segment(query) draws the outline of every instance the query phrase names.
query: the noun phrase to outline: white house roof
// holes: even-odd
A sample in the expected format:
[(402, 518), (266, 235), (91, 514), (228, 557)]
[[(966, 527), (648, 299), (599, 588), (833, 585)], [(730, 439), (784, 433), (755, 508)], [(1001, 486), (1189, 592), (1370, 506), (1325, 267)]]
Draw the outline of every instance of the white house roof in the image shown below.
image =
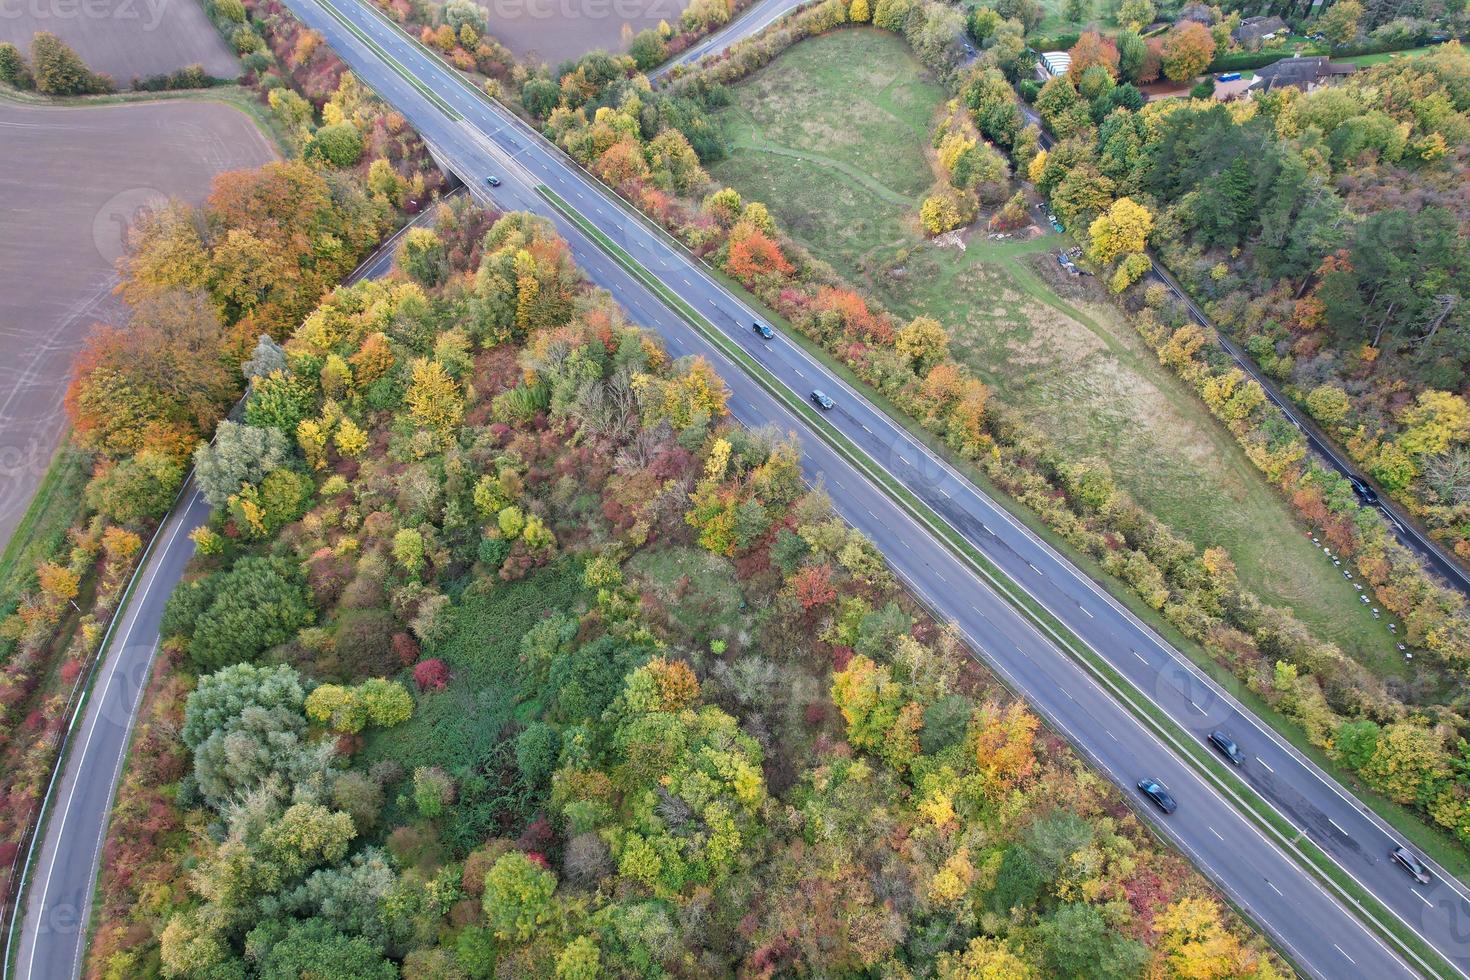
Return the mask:
[(1071, 60), (1070, 54), (1064, 51), (1054, 51), (1041, 54), (1042, 61), (1049, 72), (1055, 76), (1066, 74), (1070, 68)]

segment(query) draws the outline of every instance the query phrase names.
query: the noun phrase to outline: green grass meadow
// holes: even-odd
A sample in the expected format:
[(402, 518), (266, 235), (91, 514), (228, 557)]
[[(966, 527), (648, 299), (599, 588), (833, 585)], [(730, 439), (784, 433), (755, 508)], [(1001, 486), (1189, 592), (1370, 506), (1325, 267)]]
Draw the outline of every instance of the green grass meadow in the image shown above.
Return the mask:
[(1078, 283), (1053, 274), (1050, 252), (1065, 243), (1060, 235), (994, 242), (977, 232), (963, 249), (926, 243), (917, 226), (917, 209), (932, 180), (928, 135), (946, 97), (897, 37), (871, 28), (840, 30), (796, 45), (732, 91), (732, 104), (717, 117), (732, 151), (711, 169), (714, 177), (769, 206), (790, 235), (904, 317), (931, 314), (950, 327), (954, 352), (991, 385), (1004, 403), (1022, 411), (1070, 453), (1104, 459), (1135, 498), (1199, 546), (1222, 545), (1235, 557), (1242, 580), (1270, 602), (1289, 606), (1315, 630), (1384, 674), (1404, 674), (1389, 632), (1361, 606), (1351, 585), (1303, 532), (1287, 502), (1261, 477), (1227, 431), (1211, 418), (1193, 391), (1164, 368), (1094, 281)]

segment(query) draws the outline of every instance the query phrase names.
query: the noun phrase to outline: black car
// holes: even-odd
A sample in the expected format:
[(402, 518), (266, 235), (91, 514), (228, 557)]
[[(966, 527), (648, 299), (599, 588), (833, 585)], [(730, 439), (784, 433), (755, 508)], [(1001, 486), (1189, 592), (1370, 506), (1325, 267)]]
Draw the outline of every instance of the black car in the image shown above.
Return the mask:
[(1390, 852), (1391, 858), (1402, 867), (1421, 884), (1429, 884), (1431, 880), (1429, 872), (1414, 854), (1400, 845)]
[(1210, 734), (1209, 740), (1229, 761), (1238, 766), (1242, 765), (1245, 759), (1236, 742), (1225, 732), (1217, 730)]
[(1177, 803), (1162, 784), (1151, 778), (1144, 778), (1137, 783), (1138, 789), (1142, 792), (1161, 810), (1166, 814), (1172, 814), (1177, 808)]
[(767, 325), (759, 322), (753, 322), (752, 327), (754, 332), (763, 339), (768, 340), (773, 339), (774, 335), (773, 329)]
[(489, 175), (484, 179), (489, 186), (496, 187), (500, 186), (501, 182), (497, 176)]
[(1366, 504), (1374, 507), (1378, 504), (1378, 496), (1375, 490), (1362, 479), (1355, 477), (1350, 477), (1350, 481), (1353, 488), (1361, 500)]
[(810, 395), (811, 401), (823, 410), (831, 410), (835, 404), (833, 400), (823, 392), (819, 390), (813, 390)]

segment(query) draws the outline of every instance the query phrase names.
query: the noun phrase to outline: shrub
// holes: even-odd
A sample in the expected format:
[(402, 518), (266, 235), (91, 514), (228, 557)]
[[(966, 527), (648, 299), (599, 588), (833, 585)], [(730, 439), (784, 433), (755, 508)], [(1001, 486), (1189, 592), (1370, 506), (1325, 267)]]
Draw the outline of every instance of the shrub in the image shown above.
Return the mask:
[(351, 167), (359, 161), (363, 148), (362, 135), (354, 124), (346, 121), (318, 129), (313, 135), (307, 148), (307, 155), (325, 160), (337, 167)]
[(500, 940), (520, 943), (528, 940), (543, 926), (550, 922), (556, 909), (551, 900), (557, 881), (552, 873), (519, 852), (512, 852), (501, 856), (486, 876), (482, 905), (490, 926)]
[(538, 786), (544, 783), (555, 769), (560, 755), (561, 737), (555, 728), (543, 722), (535, 722), (518, 735), (516, 746), (516, 760), (521, 773), (531, 785)]
[(444, 661), (434, 658), (419, 662), (413, 669), (413, 678), (421, 691), (440, 690), (447, 685), (449, 678), (449, 671)]
[(0, 81), (18, 88), (27, 89), (33, 87), (34, 82), (24, 56), (14, 43), (0, 41)]
[(31, 70), (37, 90), (47, 95), (78, 95), (108, 92), (114, 89), (111, 80), (104, 76), (93, 73), (76, 53), (55, 35), (48, 32), (39, 32), (34, 35), (31, 48)]
[(134, 524), (164, 515), (171, 506), (183, 477), (183, 469), (175, 460), (156, 452), (146, 450), (104, 469), (87, 486), (85, 494), (88, 505), (118, 524)]
[[(207, 670), (251, 660), (264, 650), (290, 640), (300, 628), (310, 624), (313, 614), (295, 566), (283, 559), (250, 557), (242, 559), (231, 571), (219, 575), (212, 585), (213, 598), (197, 617), (189, 646), (189, 655), (199, 667)], [(177, 624), (178, 618), (166, 616), (164, 621)]]
[(370, 609), (349, 611), (343, 615), (336, 636), (336, 650), (340, 674), (349, 679), (382, 676), (395, 672), (401, 665), (392, 644), (392, 637), (397, 621), (387, 609)]

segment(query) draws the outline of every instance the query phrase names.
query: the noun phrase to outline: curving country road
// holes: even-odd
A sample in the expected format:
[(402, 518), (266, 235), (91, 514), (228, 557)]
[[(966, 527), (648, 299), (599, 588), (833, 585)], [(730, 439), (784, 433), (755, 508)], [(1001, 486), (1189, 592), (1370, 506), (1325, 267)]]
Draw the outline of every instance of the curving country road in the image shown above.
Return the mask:
[(679, 66), (690, 66), (707, 55), (722, 52), (737, 42), (760, 32), (789, 12), (802, 6), (812, 0), (763, 0), (748, 8), (741, 15), (718, 31), (682, 52), (655, 70), (648, 73), (649, 81), (657, 83)]
[[(65, 764), (48, 788), (50, 817), (28, 860), (28, 889), (23, 897), (21, 929), (17, 937), (13, 922), (6, 922), (4, 977), (66, 978), (80, 974), (92, 898), (107, 823), (134, 722), (160, 640), (160, 621), (167, 601), (195, 550), (187, 531), (208, 521), (210, 509), (189, 479), (181, 491), (175, 506), (156, 534), (135, 575), (133, 593), (112, 628), (110, 640), (97, 667), (91, 694), (71, 723)], [(390, 270), (404, 232), (432, 221), (432, 209), (425, 211), (389, 239), (355, 270), (348, 281), (383, 276)]]
[[(1239, 774), (1298, 833), (1327, 853), (1411, 930), (1463, 972), (1470, 967), (1470, 900), (1441, 872), (1431, 886), (1417, 886), (1387, 861), (1392, 834), (1348, 793), (1242, 708), (1109, 595), (800, 348), (782, 337), (763, 342), (750, 329), (754, 315), (694, 260), (588, 179), (534, 132), (357, 0), (286, 0), (298, 17), (322, 34), (359, 76), (399, 109), (482, 200), (485, 175), (497, 175), (496, 206), (548, 214), (589, 279), (614, 294), (635, 321), (660, 334), (673, 354), (707, 356), (729, 383), (731, 412), (747, 426), (774, 425), (801, 435), (807, 479), (825, 482), (841, 515), (878, 543), (897, 573), (938, 615), (956, 622), (977, 652), (1135, 801), (1134, 782), (1145, 774), (1165, 782), (1181, 804), (1176, 814), (1152, 821), (1160, 833), (1178, 846), (1307, 973), (1323, 977), (1404, 977), (1417, 973), (1229, 798), (1239, 787), (1208, 780), (1055, 642), (976, 574), (976, 568), (875, 484), (874, 470), (897, 480), (1032, 599), (1078, 636), (1131, 687), (1128, 696), (1171, 718), (1196, 740), (1221, 727), (1237, 737), (1249, 758)], [(47, 979), (75, 976), (81, 934), (57, 926), (67, 911), (86, 907), (116, 768), (105, 753), (85, 749), (76, 750), (66, 772), (85, 802), (70, 819), (52, 816), (24, 924), (19, 975)], [(863, 454), (856, 466), (781, 398), (730, 359), (537, 193), (548, 186), (751, 357), (769, 381), (802, 398), (818, 387), (837, 401), (827, 420)], [(156, 614), (178, 574), (189, 543), (187, 539), (155, 557), (162, 567), (129, 608), (144, 643), (156, 642)], [(120, 743), (129, 718), (99, 738)], [(127, 656), (127, 644), (107, 658)]]

